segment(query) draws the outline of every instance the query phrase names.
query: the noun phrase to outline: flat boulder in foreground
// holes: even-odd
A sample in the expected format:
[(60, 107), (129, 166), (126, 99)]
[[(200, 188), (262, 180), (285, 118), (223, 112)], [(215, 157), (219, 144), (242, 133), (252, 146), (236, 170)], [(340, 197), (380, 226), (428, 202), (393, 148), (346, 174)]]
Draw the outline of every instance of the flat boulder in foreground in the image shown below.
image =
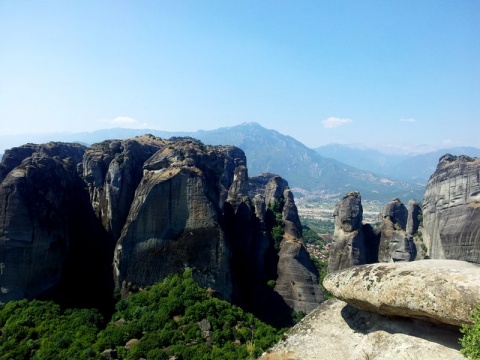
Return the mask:
[(470, 314), (480, 302), (480, 266), (462, 261), (454, 260), (421, 260), (416, 262), (398, 263), (380, 263), (353, 267), (340, 271), (328, 274), (324, 280), (323, 284), (325, 288), (338, 298), (359, 309), (371, 311), (386, 315), (396, 315), (417, 318), (459, 326), (463, 324), (473, 323)]
[(381, 360), (404, 359), (441, 360), (460, 360), (466, 358), (459, 352), (460, 346), (458, 340), (461, 334), (456, 327), (435, 324), (417, 319), (385, 316), (372, 312), (357, 309), (337, 299), (332, 299), (323, 303), (308, 315), (285, 335), (282, 340), (267, 352), (262, 355), (261, 360), (349, 360), (370, 359)]

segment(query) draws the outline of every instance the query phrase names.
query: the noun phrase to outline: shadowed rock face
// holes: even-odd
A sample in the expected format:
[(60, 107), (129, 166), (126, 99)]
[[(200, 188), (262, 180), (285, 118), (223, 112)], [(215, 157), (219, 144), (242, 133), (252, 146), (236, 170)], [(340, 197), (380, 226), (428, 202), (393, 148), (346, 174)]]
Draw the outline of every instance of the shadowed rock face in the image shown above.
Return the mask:
[[(226, 299), (257, 313), (274, 310), (286, 314), (293, 309), (307, 312), (323, 301), (316, 272), (303, 245), (301, 227), (293, 196), (285, 180), (269, 173), (260, 179), (249, 179), (244, 151), (231, 146), (208, 146), (191, 138), (161, 139), (147, 135), (127, 140), (108, 140), (88, 147), (72, 144), (29, 145), (7, 151), (0, 166), (0, 284), (2, 289), (0, 301), (41, 296), (78, 298), (81, 291), (94, 295), (101, 291), (111, 297), (114, 283), (125, 296), (133, 287), (153, 284), (168, 275), (190, 267), (197, 283), (215, 289)], [(276, 250), (270, 233), (276, 220), (268, 205), (283, 203), (281, 217), (285, 234), (280, 251)], [(267, 285), (268, 280), (277, 280), (278, 292)], [(292, 289), (281, 286), (296, 283)]]
[(370, 224), (362, 224), (363, 213), (360, 194), (356, 192), (346, 193), (344, 198), (337, 204), (334, 213), (335, 230), (333, 238), (334, 242), (330, 250), (330, 256), (328, 268), (328, 273), (353, 266), (381, 262), (413, 261), (417, 253), (412, 234), (405, 230), (408, 222), (410, 231), (416, 232), (418, 228), (418, 221), (419, 205), (413, 201), (409, 203), (411, 214), (399, 199), (394, 199), (385, 206), (379, 217), (379, 221), (374, 229)]
[(269, 181), (266, 186), (266, 200), (268, 204), (272, 204), (279, 200), (284, 201), (282, 212), (282, 217), (284, 224), (284, 235), (280, 245), (279, 257), (277, 269), (278, 276), (274, 290), (283, 298), (288, 306), (297, 311), (301, 311), (308, 313), (324, 301), (323, 293), (318, 283), (318, 272), (310, 259), (308, 252), (305, 247), (302, 236), (302, 229), (294, 199), (286, 181), (277, 176)]
[[(116, 248), (114, 261), (116, 285), (126, 292), (129, 284), (147, 285), (160, 280), (170, 273), (182, 270), (187, 266), (193, 268), (193, 276), (202, 286), (215, 288), (223, 297), (257, 313), (269, 308), (310, 311), (323, 300), (316, 271), (301, 240), (301, 227), (293, 196), (285, 180), (275, 175), (266, 175), (258, 179), (249, 179), (244, 152), (236, 148), (227, 146), (206, 146), (198, 142), (188, 139), (170, 143), (145, 162), (142, 179), (138, 187), (126, 222)], [(268, 221), (271, 211), (266, 208), (277, 201), (283, 201), (282, 219), (285, 225), (285, 236), (279, 255), (275, 252), (269, 233), (272, 225)], [(297, 283), (295, 295), (290, 291), (276, 291), (280, 296), (273, 294), (267, 282), (272, 279), (277, 279), (277, 285)], [(248, 194), (256, 194), (252, 200)], [(250, 188), (249, 182), (257, 185)]]
[(145, 161), (161, 148), (166, 145), (166, 141), (153, 137), (144, 136), (133, 139), (125, 140), (109, 140), (93, 145), (86, 150), (81, 166), (84, 178), (88, 185), (91, 203), (96, 215), (102, 222), (105, 229), (112, 234), (115, 239), (119, 238), (127, 217), (137, 187), (143, 175), (143, 166)]
[(407, 207), (407, 214), (408, 212), (407, 219), (406, 232), (411, 235), (413, 235), (418, 231), (420, 223), (419, 220), (419, 216), (422, 212), (421, 205), (415, 200), (413, 199), (408, 202)]
[(361, 203), (361, 195), (357, 192), (351, 192), (346, 194), (344, 198), (337, 203), (334, 212), (334, 218), (335, 228), (333, 237), (334, 243), (331, 249), (328, 270), (330, 272), (356, 265), (365, 264), (366, 260), (367, 252), (364, 235), (362, 228), (363, 210)]
[(431, 177), (427, 186), (423, 202), (424, 240), (427, 246), (430, 258), (435, 259), (454, 259), (467, 261), (480, 264), (480, 158), (472, 158), (465, 156), (454, 156), (447, 154), (441, 158), (435, 172)]
[(374, 230), (375, 235), (379, 238), (378, 257), (378, 262), (387, 262), (410, 261), (414, 261), (417, 253), (416, 247), (411, 234), (406, 231), (407, 222), (409, 215), (407, 209), (399, 199), (394, 199), (385, 206), (382, 212), (382, 221)]
[[(95, 226), (96, 222), (90, 209), (85, 185), (77, 172), (76, 165), (81, 159), (85, 150), (84, 146), (73, 144), (50, 143), (42, 145), (29, 144), (25, 147), (15, 148), (6, 152), (2, 166), (5, 175), (0, 185), (0, 282), (2, 290), (0, 294), (0, 303), (15, 299), (32, 298), (48, 292), (61, 292), (66, 296), (77, 297), (71, 283), (80, 280), (76, 287), (82, 287), (82, 282), (76, 274), (88, 275), (90, 271), (84, 264), (86, 252), (94, 251), (89, 257), (89, 265), (99, 266), (98, 260), (105, 261), (106, 267), (102, 265), (103, 271), (108, 265), (108, 257), (104, 258), (108, 242)], [(90, 290), (96, 290), (96, 280), (103, 279), (103, 289), (112, 289), (97, 267), (96, 278), (90, 281)]]
[(231, 299), (232, 285), (230, 266), (231, 250), (223, 225), (223, 207), (228, 196), (237, 206), (237, 201), (242, 197), (244, 170), (246, 161), (243, 152), (231, 147), (209, 147), (189, 139), (172, 142), (146, 161), (143, 170), (143, 176), (135, 194), (126, 223), (116, 246), (114, 265), (116, 286), (125, 289), (127, 284), (148, 285), (163, 279), (166, 275), (180, 271), (187, 267), (193, 268), (193, 276), (202, 286), (214, 288), (222, 294), (224, 298)]

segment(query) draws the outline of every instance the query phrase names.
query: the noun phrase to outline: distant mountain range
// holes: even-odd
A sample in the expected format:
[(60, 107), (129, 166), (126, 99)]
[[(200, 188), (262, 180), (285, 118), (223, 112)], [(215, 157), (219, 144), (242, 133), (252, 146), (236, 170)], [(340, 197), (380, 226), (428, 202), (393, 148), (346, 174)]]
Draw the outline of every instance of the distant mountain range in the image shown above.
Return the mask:
[(473, 157), (480, 157), (480, 149), (473, 147), (459, 147), (442, 149), (421, 154), (414, 154), (410, 155), (402, 154), (388, 154), (374, 149), (355, 147), (355, 146), (335, 144), (328, 144), (314, 149), (320, 154), (326, 157), (333, 158), (346, 164), (360, 168), (367, 171), (371, 171), (379, 175), (387, 177), (425, 185), (436, 168), (440, 157), (448, 153), (455, 155), (467, 155)]
[[(472, 148), (461, 148), (442, 150), (431, 153), (413, 156), (385, 154), (372, 149), (359, 149), (342, 145), (329, 145), (314, 149), (309, 148), (292, 137), (284, 135), (274, 130), (267, 129), (256, 123), (244, 123), (237, 126), (220, 128), (215, 130), (190, 132), (170, 132), (148, 129), (127, 129), (121, 128), (70, 134), (63, 133), (47, 134), (30, 138), (29, 142), (45, 142), (52, 141), (79, 142), (88, 145), (108, 139), (124, 139), (148, 133), (163, 138), (169, 138), (177, 136), (189, 136), (200, 140), (206, 144), (217, 145), (235, 145), (246, 152), (249, 175), (256, 175), (266, 172), (275, 173), (287, 179), (297, 199), (304, 197), (314, 201), (326, 199), (338, 199), (350, 191), (359, 191), (365, 201), (374, 200), (384, 203), (396, 197), (405, 202), (413, 198), (421, 201), (428, 177), (434, 172), (439, 157), (448, 151), (454, 154), (463, 153), (472, 156), (480, 156), (480, 149)], [(0, 143), (5, 147), (15, 141), (14, 137), (0, 136)], [(18, 141), (9, 147), (23, 144)]]

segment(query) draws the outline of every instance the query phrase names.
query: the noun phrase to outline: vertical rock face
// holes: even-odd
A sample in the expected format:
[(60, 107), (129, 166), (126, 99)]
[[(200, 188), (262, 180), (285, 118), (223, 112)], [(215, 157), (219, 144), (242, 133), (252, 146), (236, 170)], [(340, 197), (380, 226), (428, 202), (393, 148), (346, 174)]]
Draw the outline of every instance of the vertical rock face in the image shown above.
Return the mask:
[(462, 260), (475, 263), (480, 263), (480, 158), (472, 158), (465, 156), (453, 156), (448, 154), (441, 157), (435, 173), (431, 176), (426, 189), (423, 204), (424, 240), (427, 246), (430, 258), (435, 259), (447, 259)]
[(407, 217), (406, 232), (409, 234), (413, 235), (418, 231), (420, 223), (419, 218), (419, 216), (422, 212), (421, 205), (415, 200), (413, 199), (408, 202), (407, 207), (407, 213), (408, 213)]
[(87, 182), (92, 206), (97, 216), (101, 220), (104, 227), (115, 239), (119, 238), (127, 217), (137, 187), (143, 175), (143, 166), (145, 161), (161, 148), (166, 145), (166, 141), (152, 136), (142, 136), (134, 139), (124, 140), (109, 140), (95, 144), (86, 150), (81, 167), (85, 181)]
[(417, 253), (416, 247), (411, 234), (406, 231), (407, 222), (409, 215), (407, 209), (400, 200), (397, 198), (387, 204), (384, 208), (381, 214), (382, 218), (380, 225), (375, 228), (374, 232), (379, 238), (378, 262), (414, 261)]
[(356, 265), (361, 265), (366, 263), (367, 250), (364, 235), (362, 228), (363, 210), (361, 202), (361, 195), (357, 192), (351, 192), (346, 194), (342, 200), (337, 203), (333, 214), (334, 218), (335, 228), (333, 237), (334, 243), (331, 249), (328, 270), (330, 272)]
[(40, 146), (35, 144), (26, 144), (26, 145), (8, 150), (6, 150), (4, 155), (0, 164), (0, 184), (6, 176), (16, 167), (20, 165), (23, 160), (31, 156), (35, 151), (39, 149)]
[[(0, 166), (0, 302), (27, 297), (62, 297), (73, 303), (87, 294), (103, 300), (112, 295), (114, 285), (126, 294), (133, 288), (152, 284), (171, 274), (191, 267), (193, 276), (200, 285), (217, 290), (224, 298), (259, 314), (288, 315), (292, 310), (308, 312), (324, 300), (316, 271), (303, 244), (301, 226), (293, 196), (285, 180), (270, 173), (250, 180), (243, 151), (233, 146), (209, 146), (190, 138), (161, 139), (147, 135), (127, 140), (107, 140), (87, 148), (81, 145), (52, 143), (41, 145), (31, 144), (7, 151)], [(273, 227), (282, 228), (281, 241), (272, 239)], [(269, 280), (276, 280), (275, 288)]]
[(0, 185), (0, 303), (15, 299), (31, 298), (52, 290), (63, 283), (63, 292), (68, 286), (68, 281), (72, 279), (71, 265), (79, 261), (77, 250), (80, 242), (86, 248), (95, 248), (90, 241), (95, 232), (88, 207), (88, 196), (83, 183), (77, 172), (76, 165), (81, 159), (85, 150), (84, 146), (73, 144), (50, 143), (42, 145), (29, 145), (7, 151), (3, 160), (4, 178)]
[(276, 201), (284, 202), (282, 213), (282, 219), (284, 223), (284, 235), (280, 244), (279, 257), (277, 269), (278, 277), (276, 281), (275, 291), (282, 297), (288, 306), (297, 311), (301, 311), (308, 313), (324, 301), (322, 290), (318, 283), (318, 272), (310, 259), (308, 252), (305, 247), (302, 236), (302, 229), (296, 206), (293, 199), (293, 195), (284, 179), (277, 176), (270, 179), (266, 186), (265, 193), (266, 200), (268, 204), (273, 205)]
[(394, 199), (386, 205), (379, 216), (379, 221), (375, 229), (369, 224), (362, 224), (363, 213), (360, 194), (356, 192), (346, 193), (344, 199), (337, 203), (334, 213), (335, 228), (333, 237), (334, 243), (330, 250), (330, 256), (328, 268), (328, 273), (353, 266), (381, 262), (414, 261), (417, 251), (412, 235), (418, 230), (418, 223), (419, 205), (414, 201), (409, 202), (410, 213), (399, 199)]
[(231, 250), (222, 225), (223, 204), (228, 196), (236, 200), (242, 195), (242, 169), (245, 165), (246, 160), (242, 151), (229, 147), (209, 147), (190, 139), (172, 142), (146, 161), (143, 170), (143, 177), (136, 191), (125, 226), (117, 243), (114, 258), (114, 266), (116, 286), (125, 288), (126, 284), (148, 285), (161, 280), (167, 275), (182, 270), (186, 267), (193, 267), (193, 276), (202, 286), (215, 288), (227, 299), (231, 299), (232, 287), (230, 265)]

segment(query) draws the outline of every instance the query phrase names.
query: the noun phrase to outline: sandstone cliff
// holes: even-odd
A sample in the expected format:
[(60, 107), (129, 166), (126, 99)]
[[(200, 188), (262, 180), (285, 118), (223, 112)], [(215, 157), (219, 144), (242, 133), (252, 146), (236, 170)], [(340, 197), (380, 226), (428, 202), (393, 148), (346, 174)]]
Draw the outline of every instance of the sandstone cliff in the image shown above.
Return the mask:
[[(132, 285), (143, 286), (159, 281), (172, 272), (180, 271), (187, 267), (193, 268), (193, 277), (203, 286), (215, 289), (226, 299), (258, 313), (267, 312), (274, 308), (284, 312), (290, 309), (308, 312), (322, 301), (317, 272), (311, 262), (301, 239), (301, 226), (292, 195), (285, 180), (275, 175), (264, 176), (264, 182), (253, 179), (251, 183), (260, 183), (250, 189), (245, 155), (240, 149), (229, 146), (208, 146), (192, 139), (179, 139), (169, 142), (144, 163), (142, 177), (137, 188), (126, 222), (116, 246), (114, 258), (115, 284), (125, 295)], [(283, 201), (282, 221), (284, 225), (285, 234), (278, 255), (271, 240), (271, 211), (267, 208), (276, 201)], [(277, 279), (278, 284), (274, 294), (266, 282)], [(286, 284), (297, 283), (296, 289), (287, 289)], [(253, 199), (248, 194), (256, 194)]]
[[(195, 141), (187, 139), (170, 143), (145, 162), (142, 179), (136, 191), (125, 226), (117, 243), (114, 259), (115, 280), (118, 288), (129, 282), (142, 286), (151, 284), (164, 278), (168, 274), (180, 271), (187, 267), (193, 268), (194, 277), (202, 286), (211, 287), (218, 291), (227, 299), (231, 299), (232, 285), (230, 266), (231, 250), (222, 222), (222, 210), (229, 192), (231, 197), (236, 200), (242, 187), (233, 176), (237, 167), (245, 167), (246, 158), (240, 150), (229, 147), (209, 147)], [(229, 189), (233, 184), (238, 185), (238, 189)]]
[(335, 229), (333, 238), (334, 242), (330, 249), (328, 272), (332, 272), (353, 266), (381, 262), (414, 261), (417, 256), (416, 245), (412, 235), (417, 232), (419, 225), (418, 215), (420, 211), (420, 206), (415, 200), (409, 201), (408, 210), (398, 198), (386, 204), (379, 216), (375, 228), (370, 224), (363, 224), (363, 211), (361, 203), (361, 195), (357, 192), (351, 192), (346, 194), (342, 200), (337, 203), (334, 212)]
[(357, 192), (351, 192), (346, 194), (342, 200), (338, 202), (333, 213), (335, 226), (333, 238), (334, 242), (331, 248), (328, 269), (329, 272), (357, 265), (365, 264), (367, 251), (364, 234), (362, 229), (363, 209), (361, 202), (361, 195)]
[[(249, 179), (244, 151), (232, 146), (209, 146), (190, 138), (174, 138), (166, 140), (147, 135), (125, 140), (107, 140), (87, 148), (81, 145), (53, 143), (41, 145), (30, 144), (7, 151), (0, 166), (0, 301), (43, 296), (47, 298), (57, 297), (72, 302), (95, 296), (103, 301), (112, 294), (114, 284), (125, 296), (130, 290), (162, 280), (168, 274), (192, 268), (194, 277), (201, 285), (218, 291), (224, 298), (258, 314), (285, 315), (293, 310), (308, 312), (323, 301), (316, 271), (303, 244), (301, 226), (293, 197), (286, 180), (272, 174)], [(280, 224), (284, 233), (283, 239), (278, 244), (272, 239), (272, 228)], [(280, 214), (273, 213), (272, 205), (282, 203)], [(268, 285), (270, 280), (277, 281), (275, 289)]]
[[(0, 187), (0, 281), (1, 288), (0, 303), (13, 299), (33, 298), (48, 292), (62, 293), (64, 297), (70, 297), (73, 303), (78, 298), (93, 300), (95, 290), (112, 288), (103, 276), (106, 268), (109, 260), (106, 254), (108, 243), (97, 226), (93, 214), (89, 209), (88, 198), (84, 183), (77, 172), (77, 165), (81, 160), (86, 147), (76, 144), (50, 143), (42, 145), (29, 144), (24, 147), (11, 149), (5, 153), (2, 164), (3, 177)], [(89, 275), (93, 270), (97, 276), (89, 281), (89, 290), (84, 290), (82, 296), (74, 290), (87, 282), (78, 275)], [(89, 258), (89, 266), (84, 266), (87, 253)]]
[[(378, 257), (378, 262), (388, 262), (411, 261), (415, 260), (417, 253), (416, 247), (412, 235), (406, 231), (408, 218), (412, 219), (414, 214), (409, 215), (407, 208), (400, 200), (396, 198), (386, 204), (381, 214), (381, 221), (375, 229), (374, 234), (379, 238)], [(417, 210), (412, 204), (412, 212)], [(412, 231), (414, 227), (413, 220), (411, 220)]]
[(142, 136), (133, 139), (125, 140), (107, 140), (93, 145), (86, 150), (81, 165), (82, 174), (88, 186), (91, 203), (96, 215), (101, 221), (106, 230), (112, 234), (115, 239), (119, 238), (127, 217), (137, 187), (143, 175), (143, 163), (162, 147), (166, 145), (166, 141), (150, 136)]
[(475, 263), (480, 263), (480, 158), (472, 158), (465, 156), (455, 156), (447, 154), (441, 157), (435, 173), (431, 176), (426, 189), (423, 204), (424, 239), (431, 259), (452, 259), (463, 260)]
[(280, 243), (280, 248), (278, 254), (278, 259), (276, 284), (274, 289), (284, 300), (288, 306), (297, 311), (308, 313), (318, 306), (318, 304), (324, 301), (322, 289), (318, 284), (318, 272), (311, 261), (302, 238), (302, 228), (292, 193), (288, 185), (287, 181), (278, 176), (272, 176), (265, 186), (265, 202), (272, 208), (276, 202), (282, 204), (281, 209), (281, 215), (284, 226), (284, 233), (283, 238)]

